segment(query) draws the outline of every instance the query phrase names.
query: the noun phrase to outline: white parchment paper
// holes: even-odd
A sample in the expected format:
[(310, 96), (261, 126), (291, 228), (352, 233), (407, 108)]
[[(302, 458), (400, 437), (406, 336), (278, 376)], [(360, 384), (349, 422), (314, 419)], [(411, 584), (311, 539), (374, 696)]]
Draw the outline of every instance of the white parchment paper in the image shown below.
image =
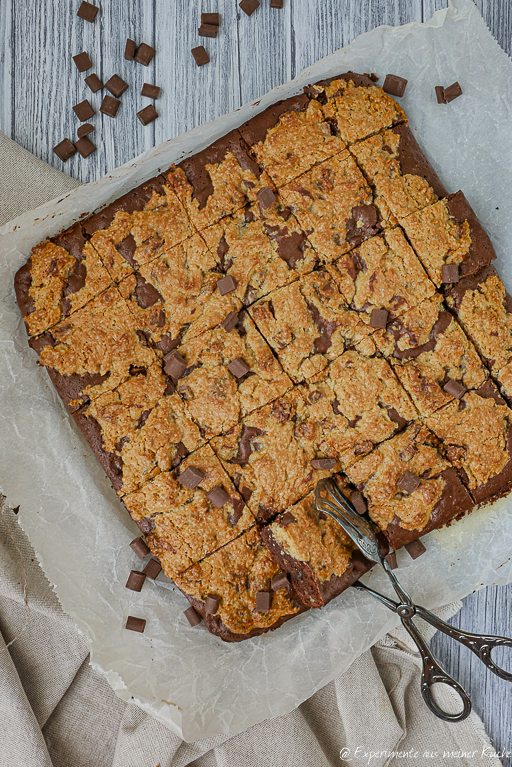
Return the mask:
[[(235, 645), (224, 644), (201, 627), (190, 628), (182, 613), (189, 603), (165, 578), (147, 582), (140, 595), (124, 588), (128, 572), (140, 564), (127, 544), (139, 532), (120, 504), (90, 449), (74, 426), (27, 343), (23, 324), (14, 299), (13, 278), (35, 244), (138, 184), (171, 163), (202, 148), (278, 99), (299, 93), (303, 85), (351, 69), (361, 72), (376, 72), (382, 80), (388, 71), (410, 80), (402, 103), (425, 151), (448, 190), (462, 189), (495, 243), (501, 275), (512, 287), (512, 66), (487, 29), (471, 0), (454, 0), (427, 23), (375, 29), (306, 70), (293, 81), (274, 90), (258, 101), (157, 147), (100, 180), (25, 215), (0, 230), (0, 487), (12, 505), (21, 505), (20, 519), (63, 606), (90, 642), (92, 661), (123, 699), (131, 698), (188, 741), (219, 733), (236, 733), (266, 718), (287, 713), (340, 673), (397, 622), (392, 614), (369, 597), (350, 590), (323, 609), (295, 618), (273, 633)], [(414, 563), (405, 552), (399, 552), (400, 577), (417, 601), (432, 607), (463, 596), (486, 584), (512, 581), (512, 501), (503, 500), (446, 529), (428, 535), (428, 552)], [(447, 106), (436, 104), (434, 85), (450, 85), (458, 79), (465, 94)], [(123, 629), (128, 614), (148, 619), (143, 636)], [(389, 588), (382, 574), (372, 572), (365, 579), (381, 591)]]

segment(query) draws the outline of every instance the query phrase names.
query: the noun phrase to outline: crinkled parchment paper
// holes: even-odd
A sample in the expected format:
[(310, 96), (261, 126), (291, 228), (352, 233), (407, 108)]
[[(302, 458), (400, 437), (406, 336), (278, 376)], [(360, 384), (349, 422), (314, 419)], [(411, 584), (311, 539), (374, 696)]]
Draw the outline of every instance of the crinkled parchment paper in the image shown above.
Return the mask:
[[(33, 245), (188, 154), (200, 149), (278, 99), (298, 93), (304, 84), (351, 69), (361, 72), (396, 73), (410, 80), (402, 103), (425, 151), (448, 190), (462, 189), (495, 243), (501, 274), (512, 287), (512, 64), (489, 33), (471, 0), (453, 0), (448, 9), (436, 13), (429, 22), (396, 28), (379, 27), (306, 70), (292, 82), (275, 89), (260, 100), (157, 147), (98, 181), (25, 215), (0, 231), (0, 486), (12, 505), (21, 504), (20, 519), (63, 606), (89, 641), (94, 665), (103, 672), (122, 699), (131, 698), (188, 741), (222, 732), (236, 733), (266, 718), (287, 713), (345, 669), (395, 624), (395, 616), (365, 595), (350, 590), (325, 608), (295, 618), (273, 633), (235, 645), (224, 644), (201, 627), (190, 628), (182, 613), (189, 603), (165, 578), (147, 582), (139, 595), (124, 588), (129, 570), (139, 565), (128, 544), (138, 531), (117, 499), (99, 465), (69, 417), (27, 343), (22, 321), (14, 302), (13, 277)], [(505, 500), (479, 511), (450, 528), (428, 535), (428, 552), (414, 563), (405, 552), (399, 552), (400, 576), (417, 600), (430, 607), (461, 597), (486, 584), (512, 581), (512, 501)], [(459, 79), (465, 94), (447, 106), (436, 104), (434, 85), (451, 83)], [(123, 629), (128, 614), (148, 619), (143, 636)], [(365, 577), (376, 588), (387, 589), (383, 576), (374, 572)]]

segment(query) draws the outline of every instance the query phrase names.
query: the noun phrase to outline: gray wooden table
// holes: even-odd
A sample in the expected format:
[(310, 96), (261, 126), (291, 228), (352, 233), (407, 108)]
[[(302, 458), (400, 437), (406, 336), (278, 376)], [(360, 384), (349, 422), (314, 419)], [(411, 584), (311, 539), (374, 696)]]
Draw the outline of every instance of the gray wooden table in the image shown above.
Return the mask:
[[(51, 0), (0, 0), (0, 130), (37, 156), (84, 182), (100, 178), (104, 174), (154, 145), (234, 109), (295, 76), (300, 70), (380, 24), (394, 25), (429, 19), (433, 12), (446, 5), (446, 0), (284, 0), (284, 10), (273, 10), (266, 0), (250, 19), (238, 9), (238, 0), (205, 0), (195, 3), (184, 0), (125, 0), (121, 2), (92, 1), (102, 9), (94, 25), (76, 18), (79, 1)], [(449, 670), (466, 686), (497, 750), (512, 750), (512, 688), (488, 672), (472, 655), (440, 636), (434, 640), (434, 648)], [(102, 95), (89, 92), (70, 57), (84, 49), (90, 54), (94, 70), (103, 82), (116, 72), (133, 85), (129, 99), (125, 97), (115, 120), (99, 113), (93, 118), (99, 150), (85, 161), (76, 155), (64, 166), (51, 150), (65, 135), (74, 140), (78, 122), (70, 106), (87, 97), (98, 110)], [(511, 588), (489, 587), (467, 598), (453, 623), (467, 629), (512, 635)], [(512, 53), (512, 0), (476, 0), (491, 31), (508, 54)], [(162, 97), (155, 103), (161, 118), (145, 128), (134, 117), (134, 112), (151, 102), (138, 95), (144, 81), (162, 86)], [(123, 60), (125, 37), (153, 44), (159, 52), (148, 69)], [(221, 11), (222, 25), (217, 40), (199, 40), (197, 34), (200, 11)], [(213, 63), (198, 70), (189, 50), (203, 41)], [(512, 756), (505, 756), (503, 764), (512, 767)]]

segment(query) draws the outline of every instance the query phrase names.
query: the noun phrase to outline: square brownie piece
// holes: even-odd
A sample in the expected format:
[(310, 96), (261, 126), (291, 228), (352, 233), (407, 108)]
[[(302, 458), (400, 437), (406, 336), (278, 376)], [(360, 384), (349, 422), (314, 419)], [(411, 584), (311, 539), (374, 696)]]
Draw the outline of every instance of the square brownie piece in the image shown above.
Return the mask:
[(383, 443), (347, 469), (347, 475), (366, 499), (369, 516), (381, 529), (391, 545), (395, 549), (445, 524), (473, 507), (473, 502), (456, 470), (444, 456), (438, 439), (420, 423), (414, 423), (402, 433)]
[(159, 559), (166, 575), (171, 578), (237, 537), (254, 524), (254, 518), (209, 445), (205, 445), (182, 461), (174, 471), (161, 473), (137, 491), (124, 496), (123, 500), (132, 517), (146, 536), (146, 541), (153, 555)]
[(237, 130), (233, 130), (202, 151), (183, 161), (176, 167), (172, 167), (163, 174), (185, 207), (194, 226), (200, 230), (212, 225), (225, 216), (233, 213), (247, 204), (256, 200), (257, 192), (263, 188), (272, 185), (270, 178), (251, 157), (247, 146)]
[(369, 332), (356, 313), (349, 310), (332, 277), (325, 271), (317, 271), (304, 276), (301, 280), (279, 289), (252, 305), (248, 310), (263, 335), (275, 352), (284, 369), (296, 383), (318, 376), (330, 361), (342, 354), (345, 349), (369, 341)]
[(395, 227), (401, 219), (412, 213), (436, 202), (448, 194), (416, 141), (412, 132), (406, 123), (402, 123), (390, 129), (384, 130), (360, 142), (353, 144), (350, 149), (375, 192), (375, 204), (379, 211), (383, 220)]
[(57, 236), (34, 247), (27, 262), (15, 275), (15, 288), (17, 300), (29, 335), (36, 335), (44, 332), (86, 304), (93, 298), (110, 286), (111, 280), (96, 251), (85, 238), (80, 223)]
[(470, 493), (477, 503), (489, 502), (508, 494), (512, 487), (512, 412), (500, 395), (493, 381), (489, 380), (475, 391), (469, 391), (459, 400), (455, 400), (438, 410), (426, 419), (426, 424), (437, 436), (441, 441), (444, 454), (459, 471)]
[(364, 241), (360, 246), (345, 254), (327, 268), (350, 307), (359, 313), (363, 322), (370, 325), (372, 313), (375, 309), (385, 309), (391, 318), (404, 312), (435, 293), (435, 288), (401, 230), (397, 228), (386, 230), (383, 234)]
[(437, 294), (389, 322), (385, 330), (377, 330), (372, 337), (381, 353), (388, 359), (402, 384), (411, 397), (422, 416), (427, 416), (454, 398), (460, 398), (467, 390), (479, 388), (488, 378), (488, 373), (473, 345), (451, 313), (446, 311), (441, 295)]
[(492, 243), (463, 194), (459, 192), (411, 214), (405, 218), (401, 222), (408, 238), (433, 282), (438, 286), (450, 282), (456, 282), (462, 277), (476, 272), (489, 264), (496, 256)]
[[(303, 611), (295, 598), (293, 590), (285, 588), (275, 592), (271, 590), (271, 581), (279, 572), (279, 566), (274, 562), (262, 540), (257, 527), (252, 529), (174, 578), (176, 584), (203, 619), (208, 630), (225, 641), (236, 642), (273, 630), (290, 618)], [(207, 612), (207, 600), (210, 595), (219, 603), (215, 614)]]
[(327, 262), (335, 260), (356, 245), (378, 233), (381, 228), (378, 211), (373, 204), (373, 193), (349, 152), (346, 151), (320, 163), (279, 190), (279, 195), (283, 203), (291, 209), (309, 240), (321, 258)]
[(311, 100), (304, 93), (276, 103), (238, 128), (259, 164), (269, 175), (278, 189), (318, 163), (344, 150), (347, 146), (337, 135), (333, 135), (332, 125), (325, 118), (320, 102)]
[(98, 397), (72, 415), (98, 458), (117, 493), (121, 496), (137, 489), (159, 473), (169, 471), (177, 466), (185, 457), (204, 444), (198, 428), (186, 411), (185, 406), (180, 397), (173, 393), (174, 387), (161, 369), (160, 363), (156, 363), (147, 370), (132, 376), (117, 388)]
[(141, 340), (137, 332), (137, 326), (125, 302), (115, 287), (111, 287), (44, 334), (31, 339), (29, 343), (39, 354), (40, 364), (46, 367), (54, 385), (70, 412), (77, 410), (80, 406), (106, 392), (114, 390), (131, 376), (150, 367), (157, 361), (157, 357)]

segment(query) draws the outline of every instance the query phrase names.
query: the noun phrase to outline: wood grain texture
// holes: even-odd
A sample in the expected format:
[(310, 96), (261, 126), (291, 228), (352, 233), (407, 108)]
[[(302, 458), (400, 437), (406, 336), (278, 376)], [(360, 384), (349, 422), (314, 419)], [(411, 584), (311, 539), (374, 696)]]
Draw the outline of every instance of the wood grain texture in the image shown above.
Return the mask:
[[(49, 0), (0, 0), (0, 130), (42, 159), (83, 181), (94, 180), (154, 145), (234, 109), (295, 76), (300, 70), (380, 24), (394, 25), (425, 20), (447, 3), (441, 0), (284, 0), (284, 10), (271, 9), (269, 0), (264, 0), (251, 18), (239, 9), (237, 0), (203, 0), (202, 4), (183, 0), (127, 0), (123, 2), (103, 2), (95, 24), (76, 18), (79, 1)], [(471, 653), (439, 634), (434, 641), (434, 649), (447, 667), (469, 690), (476, 710), (482, 717), (497, 749), (511, 748), (512, 687), (489, 673)], [(512, 635), (511, 599), (512, 586), (505, 588), (488, 588), (468, 597), (453, 624), (471, 630)], [(90, 136), (99, 149), (85, 161), (77, 155), (63, 165), (51, 149), (66, 136), (74, 141), (79, 123), (70, 107), (87, 97), (97, 112), (92, 120), (97, 130)], [(94, 70), (103, 82), (116, 72), (131, 85), (114, 120), (98, 112), (105, 91), (93, 95), (82, 80)], [(508, 0), (475, 0), (485, 20), (506, 53), (512, 54), (512, 3)], [(123, 59), (126, 37), (154, 45), (158, 53), (148, 68)], [(201, 11), (221, 11), (221, 26), (216, 40), (197, 37)], [(136, 111), (153, 102), (161, 118), (144, 128), (137, 119)], [(70, 56), (86, 49), (93, 61), (92, 71), (80, 75)], [(198, 69), (189, 50), (202, 43), (210, 54), (211, 64)], [(143, 82), (155, 83), (163, 88), (156, 103), (139, 95)], [(505, 758), (502, 764), (512, 767), (512, 758)]]

